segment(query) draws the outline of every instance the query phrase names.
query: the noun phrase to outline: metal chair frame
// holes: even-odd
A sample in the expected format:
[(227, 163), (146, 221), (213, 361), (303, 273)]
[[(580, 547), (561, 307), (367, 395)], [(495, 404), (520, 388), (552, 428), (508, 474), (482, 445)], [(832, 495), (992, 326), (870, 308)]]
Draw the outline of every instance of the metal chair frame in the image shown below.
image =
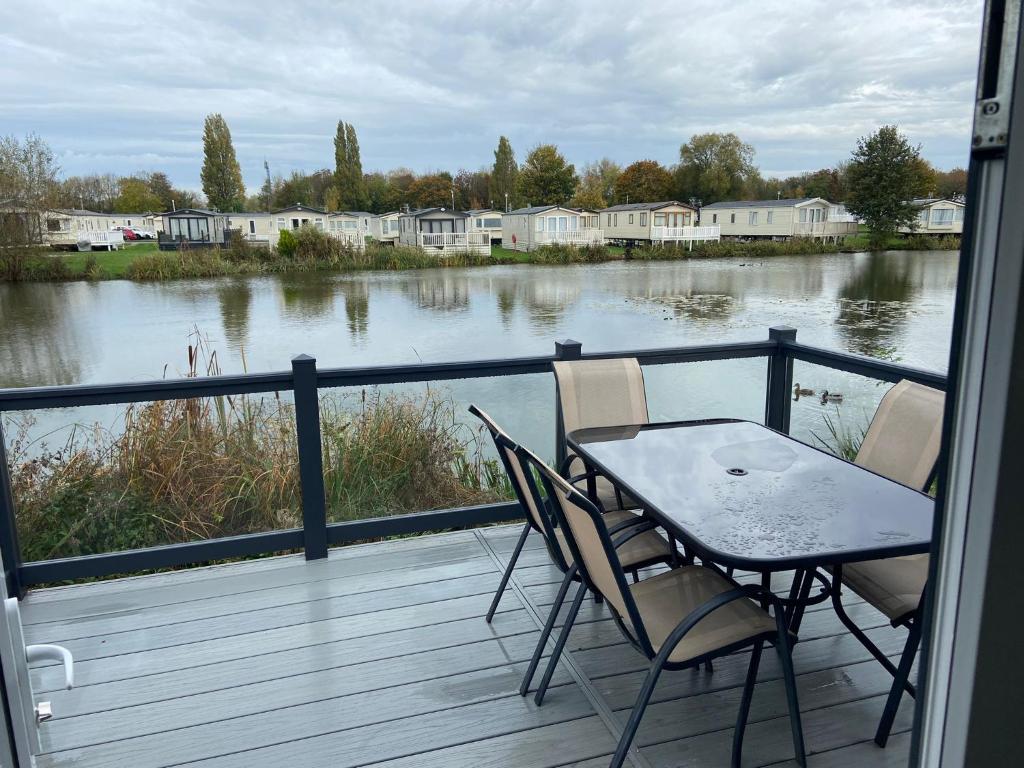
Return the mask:
[[(631, 593), (616, 552), (626, 541), (654, 527), (651, 521), (632, 528), (613, 540), (598, 506), (575, 488), (556, 489), (543, 464), (528, 452), (520, 449), (519, 454), (534, 465), (549, 498), (554, 500), (557, 493), (563, 493), (565, 498), (590, 516), (599, 536), (627, 613), (628, 626), (609, 601), (613, 619), (629, 643), (652, 662), (610, 764), (610, 768), (622, 767), (662, 670), (677, 670), (697, 667), (703, 663), (749, 646), (752, 651), (733, 738), (732, 766), (740, 766), (743, 738), (763, 646), (766, 641), (775, 644), (782, 666), (796, 759), (799, 765), (806, 766), (806, 760), (789, 637), (784, 611), (777, 597), (760, 586), (733, 584), (733, 588), (714, 597), (682, 619), (657, 650), (653, 646)], [(772, 605), (776, 624), (775, 629), (682, 662), (669, 662), (671, 653), (686, 634), (704, 618), (722, 606), (739, 599), (765, 599)], [(537, 694), (537, 702), (541, 703), (548, 684), (586, 591), (600, 592), (587, 570), (586, 563), (559, 504), (555, 502), (551, 506), (560, 525), (564, 527), (581, 583)]]

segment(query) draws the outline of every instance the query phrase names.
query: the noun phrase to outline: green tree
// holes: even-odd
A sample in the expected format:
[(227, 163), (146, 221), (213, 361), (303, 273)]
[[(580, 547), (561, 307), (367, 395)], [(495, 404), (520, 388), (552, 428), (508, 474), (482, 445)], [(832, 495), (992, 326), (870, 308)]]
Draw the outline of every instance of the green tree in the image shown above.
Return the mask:
[(149, 174), (146, 180), (147, 185), (152, 194), (159, 200), (159, 205), (154, 208), (145, 210), (149, 210), (170, 211), (176, 199), (175, 191), (166, 173), (157, 171)]
[(600, 209), (608, 206), (615, 198), (615, 184), (622, 172), (621, 167), (606, 157), (596, 162), (587, 164), (584, 169), (571, 202), (576, 207), (595, 209)]
[(911, 145), (895, 125), (885, 125), (874, 134), (859, 139), (847, 170), (848, 195), (845, 203), (848, 211), (866, 222), (871, 231), (872, 246), (882, 246), (899, 228), (915, 225), (917, 210), (911, 201), (928, 182), (920, 156), (920, 149)]
[(681, 200), (698, 199), (704, 204), (743, 197), (745, 190), (757, 173), (753, 163), (754, 151), (752, 146), (741, 141), (736, 134), (707, 133), (693, 136), (690, 141), (680, 147), (680, 162), (676, 169), (676, 196)]
[(210, 114), (205, 118), (203, 139), (204, 149), (204, 160), (201, 172), (202, 187), (211, 208), (222, 211), (239, 211), (244, 203), (245, 191), (240, 166), (237, 160), (230, 132), (226, 122), (220, 114)]
[(519, 172), (517, 186), (519, 199), (529, 205), (565, 204), (572, 198), (577, 184), (577, 177), (574, 166), (566, 162), (565, 158), (559, 153), (555, 145), (539, 145), (530, 152)]
[(505, 136), (501, 136), (494, 154), (495, 159), (490, 176), (490, 195), (498, 209), (504, 209), (507, 200), (511, 208), (517, 207), (518, 201), (516, 197), (519, 170), (511, 144)]
[(335, 160), (334, 183), (338, 193), (338, 199), (343, 210), (360, 210), (368, 206), (358, 140), (354, 126), (339, 120), (337, 126), (335, 140)]
[(114, 211), (120, 213), (139, 213), (160, 210), (164, 208), (160, 197), (154, 193), (148, 183), (147, 179), (135, 177), (125, 177), (120, 180), (119, 187), (119, 193), (113, 204)]
[(444, 207), (451, 208), (451, 201), (453, 186), (453, 179), (450, 173), (444, 172), (422, 175), (415, 179), (408, 188), (408, 203), (414, 208)]
[(390, 171), (386, 174), (388, 185), (383, 204), (384, 211), (392, 211), (399, 210), (406, 205), (413, 205), (409, 191), (416, 180), (416, 176), (409, 168), (398, 168)]
[(663, 201), (671, 197), (673, 182), (672, 174), (655, 160), (642, 160), (633, 163), (624, 169), (615, 184), (615, 202), (620, 203), (634, 202), (634, 203)]

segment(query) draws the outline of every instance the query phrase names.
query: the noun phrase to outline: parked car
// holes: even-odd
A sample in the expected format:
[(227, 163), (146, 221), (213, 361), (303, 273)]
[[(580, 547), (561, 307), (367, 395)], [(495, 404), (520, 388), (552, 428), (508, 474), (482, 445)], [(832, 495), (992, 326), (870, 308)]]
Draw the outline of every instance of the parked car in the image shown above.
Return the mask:
[(117, 227), (118, 230), (121, 231), (123, 236), (126, 241), (134, 241), (140, 239), (139, 235), (135, 231), (130, 228), (126, 227)]

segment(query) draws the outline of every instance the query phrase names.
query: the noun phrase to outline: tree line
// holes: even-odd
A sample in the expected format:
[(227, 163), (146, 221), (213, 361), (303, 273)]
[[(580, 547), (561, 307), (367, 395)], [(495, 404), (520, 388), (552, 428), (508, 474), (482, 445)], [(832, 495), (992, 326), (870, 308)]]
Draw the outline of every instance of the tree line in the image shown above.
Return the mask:
[[(339, 120), (334, 139), (334, 167), (269, 178), (255, 194), (247, 195), (229, 128), (222, 115), (212, 113), (204, 120), (201, 180), (204, 198), (190, 191), (172, 186), (164, 172), (157, 171), (118, 177), (110, 174), (75, 176), (60, 180), (52, 152), (43, 140), (33, 135), (22, 141), (6, 136), (0, 142), (0, 199), (27, 199), (26, 184), (35, 190), (33, 199), (53, 207), (80, 207), (105, 212), (143, 212), (204, 205), (224, 211), (273, 210), (298, 203), (330, 210), (365, 210), (376, 213), (408, 207), (516, 208), (528, 205), (563, 204), (596, 209), (616, 204), (676, 199), (701, 205), (729, 199), (772, 199), (778, 197), (819, 197), (863, 207), (865, 167), (873, 162), (889, 186), (911, 197), (928, 196), (952, 198), (966, 193), (966, 170), (940, 171), (931, 166), (894, 126), (885, 126), (872, 136), (861, 139), (848, 162), (787, 178), (764, 177), (756, 165), (754, 148), (733, 133), (700, 133), (679, 147), (677, 162), (669, 167), (649, 158), (624, 166), (605, 157), (576, 169), (552, 143), (532, 147), (520, 164), (508, 138), (501, 136), (493, 153), (493, 164), (475, 170), (439, 171), (418, 174), (407, 168), (364, 173), (355, 127)], [(890, 219), (908, 216), (905, 210), (886, 213)], [(887, 182), (897, 176), (902, 181), (895, 185)], [(868, 155), (859, 154), (867, 141)]]

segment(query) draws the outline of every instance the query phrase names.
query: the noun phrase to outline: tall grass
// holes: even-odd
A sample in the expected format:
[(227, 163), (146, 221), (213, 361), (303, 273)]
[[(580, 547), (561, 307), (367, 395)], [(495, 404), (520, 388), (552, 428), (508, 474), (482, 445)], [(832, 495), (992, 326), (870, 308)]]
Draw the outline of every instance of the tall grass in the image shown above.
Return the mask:
[(841, 415), (837, 406), (834, 417), (826, 412), (822, 414), (825, 427), (825, 434), (820, 434), (812, 430), (810, 432), (812, 442), (835, 455), (850, 461), (854, 461), (858, 453), (866, 432), (866, 427), (851, 427), (843, 423)]
[[(54, 449), (30, 442), (31, 421), (17, 422), (10, 450), (12, 484), (24, 557), (29, 560), (89, 554), (301, 526), (302, 517), (293, 405), (276, 395), (223, 397), (157, 402), (128, 406), (123, 413), (123, 430), (75, 429), (62, 445)], [(497, 463), (483, 455), (477, 435), (456, 421), (454, 403), (433, 392), (415, 397), (364, 391), (358, 396), (322, 398), (321, 421), (324, 474), (329, 520), (339, 521), (494, 501), (511, 496)], [(214, 356), (206, 371), (217, 372)]]
[(529, 253), (529, 262), (543, 264), (564, 264), (597, 263), (619, 258), (611, 252), (607, 246), (594, 244), (576, 245), (555, 243), (544, 245)]

